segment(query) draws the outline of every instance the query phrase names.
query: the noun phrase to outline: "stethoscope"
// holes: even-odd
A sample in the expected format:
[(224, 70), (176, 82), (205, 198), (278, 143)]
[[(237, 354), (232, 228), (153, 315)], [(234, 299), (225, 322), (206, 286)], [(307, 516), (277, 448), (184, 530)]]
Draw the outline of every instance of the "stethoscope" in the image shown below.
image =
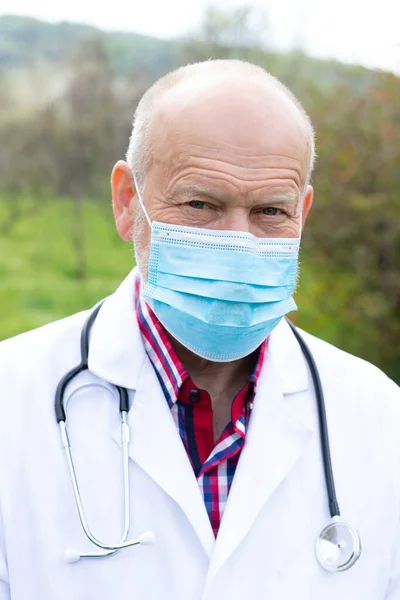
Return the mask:
[[(73, 460), (67, 431), (64, 395), (67, 385), (80, 373), (88, 369), (89, 336), (93, 324), (104, 300), (96, 305), (83, 326), (80, 339), (81, 359), (80, 364), (65, 374), (58, 384), (55, 395), (55, 411), (60, 430), (61, 439), (65, 452), (79, 518), (84, 532), (89, 540), (104, 551), (97, 553), (81, 553), (73, 548), (66, 548), (65, 553), (66, 562), (75, 562), (82, 558), (102, 558), (110, 556), (122, 549), (137, 545), (150, 545), (154, 543), (154, 534), (149, 531), (143, 533), (136, 539), (127, 541), (130, 525), (130, 489), (128, 447), (130, 439), (130, 431), (127, 419), (129, 408), (129, 396), (126, 388), (116, 386), (119, 396), (121, 423), (121, 436), (123, 461), (124, 509), (124, 525), (120, 540), (117, 544), (111, 544), (100, 541), (94, 536), (89, 527), (83, 505)], [(341, 518), (335, 488), (330, 451), (324, 395), (317, 367), (311, 352), (296, 328), (291, 322), (287, 321), (300, 346), (309, 368), (312, 377), (317, 403), (321, 445), (325, 477), (331, 520), (322, 530), (316, 540), (315, 547), (316, 558), (321, 567), (330, 572), (340, 572), (350, 569), (361, 555), (361, 543), (359, 534), (353, 526)]]
[(66, 425), (66, 416), (64, 404), (64, 395), (66, 387), (78, 374), (88, 369), (89, 338), (91, 328), (104, 301), (104, 299), (96, 305), (84, 324), (81, 333), (80, 340), (81, 360), (80, 364), (65, 374), (58, 384), (55, 395), (55, 407), (56, 419), (59, 424), (62, 443), (64, 447), (75, 499), (80, 521), (84, 532), (89, 540), (104, 551), (97, 553), (81, 553), (75, 548), (66, 548), (64, 555), (65, 560), (70, 563), (76, 562), (82, 558), (104, 558), (114, 554), (121, 549), (137, 545), (150, 545), (154, 543), (154, 534), (149, 531), (142, 533), (136, 540), (127, 540), (130, 527), (130, 487), (128, 449), (130, 438), (130, 430), (127, 420), (129, 409), (129, 396), (126, 388), (116, 386), (119, 396), (119, 408), (121, 420), (121, 436), (123, 459), (124, 516), (124, 525), (120, 540), (116, 545), (102, 542), (95, 537), (90, 530), (83, 505), (78, 483)]

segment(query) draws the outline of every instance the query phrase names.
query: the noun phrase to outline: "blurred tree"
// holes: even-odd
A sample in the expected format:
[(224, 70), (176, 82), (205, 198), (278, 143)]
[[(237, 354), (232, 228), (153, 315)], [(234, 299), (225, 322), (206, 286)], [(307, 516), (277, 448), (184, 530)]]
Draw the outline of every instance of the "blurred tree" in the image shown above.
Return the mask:
[[(5, 235), (28, 212), (37, 212), (49, 198), (68, 196), (74, 200), (73, 204), (75, 213), (71, 227), (71, 241), (74, 248), (77, 278), (84, 278), (86, 274), (85, 227), (81, 202), (88, 197), (99, 199), (109, 196), (109, 174), (115, 160), (125, 146), (130, 130), (121, 131), (122, 122), (127, 126), (131, 119), (133, 108), (127, 104), (127, 94), (121, 89), (121, 99), (117, 97), (115, 75), (108, 62), (102, 38), (91, 37), (75, 49), (65, 67), (65, 83), (60, 95), (54, 97), (46, 104), (28, 113), (17, 113), (0, 124), (1, 137), (8, 140), (8, 145), (0, 145), (0, 183), (8, 208), (0, 228)], [(38, 200), (30, 202), (28, 209), (22, 193), (27, 190)], [(124, 110), (123, 116), (120, 112), (121, 104)], [(129, 119), (122, 117), (129, 114)]]
[[(0, 185), (7, 208), (3, 220), (0, 224), (0, 230), (3, 235), (9, 232), (19, 220), (41, 210), (56, 189), (57, 169), (56, 165), (59, 155), (55, 141), (60, 128), (59, 117), (56, 107), (49, 106), (42, 109), (39, 114), (35, 113), (26, 115), (16, 114), (8, 120), (3, 121), (0, 125), (0, 138), (7, 142), (0, 145)], [(26, 192), (30, 197), (30, 201), (26, 203)]]
[(93, 37), (79, 46), (70, 59), (71, 75), (63, 100), (64, 112), (67, 125), (62, 139), (61, 154), (58, 164), (58, 191), (66, 194), (74, 200), (75, 217), (72, 221), (71, 238), (75, 253), (76, 276), (81, 279), (86, 277), (87, 271), (85, 245), (86, 241), (84, 215), (82, 206), (84, 198), (88, 196), (100, 198), (104, 195), (106, 185), (115, 152), (114, 120), (117, 113), (117, 105), (114, 93), (114, 75), (107, 58), (102, 39)]
[(239, 58), (249, 60), (270, 45), (268, 37), (270, 33), (268, 20), (266, 12), (250, 5), (246, 5), (232, 10), (224, 10), (214, 7), (209, 7), (206, 11), (203, 21), (198, 31), (183, 45), (183, 54), (191, 61), (203, 60), (209, 58)]
[[(357, 284), (354, 294), (349, 296), (347, 310), (357, 323), (361, 333), (356, 343), (376, 363), (386, 365), (386, 369), (399, 376), (400, 366), (400, 205), (397, 192), (400, 187), (400, 147), (396, 142), (400, 137), (400, 80), (393, 75), (381, 73), (379, 82), (372, 86), (368, 94), (358, 93), (346, 86), (337, 87), (336, 94), (323, 102), (318, 97), (310, 110), (317, 130), (319, 155), (315, 177), (316, 199), (306, 237), (326, 257), (327, 269), (332, 268), (336, 274), (344, 271), (352, 275)], [(368, 349), (364, 346), (368, 335), (362, 330), (375, 332), (373, 341), (369, 338)], [(342, 334), (337, 342), (342, 343)], [(354, 341), (349, 344), (354, 347)]]

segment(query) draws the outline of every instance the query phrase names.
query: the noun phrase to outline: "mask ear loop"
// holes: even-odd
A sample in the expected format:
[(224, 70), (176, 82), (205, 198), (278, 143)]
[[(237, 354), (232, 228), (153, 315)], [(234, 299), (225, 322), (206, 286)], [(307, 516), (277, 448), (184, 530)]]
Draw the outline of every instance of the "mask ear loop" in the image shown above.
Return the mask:
[(302, 236), (303, 227), (302, 216), (302, 210), (300, 216), (299, 220), (299, 224), (298, 237), (299, 242), (301, 242)]
[(134, 172), (133, 173), (133, 178), (135, 187), (138, 197), (139, 203), (142, 209), (150, 228), (152, 228), (152, 223), (150, 219), (146, 209), (145, 208), (141, 194), (139, 188), (136, 176)]
[(300, 216), (299, 227), (298, 238), (300, 242), (302, 238), (302, 216)]

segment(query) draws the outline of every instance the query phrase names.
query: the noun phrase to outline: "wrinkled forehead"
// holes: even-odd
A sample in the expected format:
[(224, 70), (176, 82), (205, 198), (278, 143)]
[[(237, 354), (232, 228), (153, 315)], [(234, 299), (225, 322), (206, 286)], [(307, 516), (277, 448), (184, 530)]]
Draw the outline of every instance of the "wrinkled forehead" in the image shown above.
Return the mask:
[(221, 82), (195, 79), (186, 81), (169, 90), (161, 98), (154, 110), (150, 135), (153, 157), (164, 162), (171, 161), (186, 151), (206, 150), (224, 153), (234, 151), (249, 162), (253, 156), (258, 162), (262, 157), (281, 156), (286, 157), (300, 163), (304, 169), (304, 178), (308, 170), (310, 155), (310, 134), (304, 117), (297, 107), (285, 93), (270, 83), (257, 80)]

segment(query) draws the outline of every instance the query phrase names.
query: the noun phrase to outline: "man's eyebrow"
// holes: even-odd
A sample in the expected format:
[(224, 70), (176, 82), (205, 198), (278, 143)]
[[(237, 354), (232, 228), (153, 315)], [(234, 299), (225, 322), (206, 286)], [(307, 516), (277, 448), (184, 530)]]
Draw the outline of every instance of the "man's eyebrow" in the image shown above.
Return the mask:
[(299, 192), (290, 191), (286, 192), (277, 192), (273, 193), (268, 197), (263, 198), (257, 203), (260, 204), (265, 203), (279, 205), (284, 205), (296, 203), (299, 201), (300, 196)]
[(182, 196), (194, 196), (192, 195), (205, 196), (211, 198), (217, 198), (223, 196), (224, 194), (217, 190), (196, 182), (191, 183), (186, 183), (177, 185), (167, 196), (171, 199)]
[[(179, 184), (168, 194), (167, 198), (173, 200), (182, 197), (189, 197), (198, 196), (217, 200), (229, 199), (232, 195), (227, 191), (219, 190), (197, 182), (185, 183)], [(258, 205), (266, 204), (271, 205), (282, 205), (295, 204), (299, 201), (300, 193), (291, 190), (287, 191), (280, 191), (273, 191), (267, 196), (261, 197), (253, 204)]]

